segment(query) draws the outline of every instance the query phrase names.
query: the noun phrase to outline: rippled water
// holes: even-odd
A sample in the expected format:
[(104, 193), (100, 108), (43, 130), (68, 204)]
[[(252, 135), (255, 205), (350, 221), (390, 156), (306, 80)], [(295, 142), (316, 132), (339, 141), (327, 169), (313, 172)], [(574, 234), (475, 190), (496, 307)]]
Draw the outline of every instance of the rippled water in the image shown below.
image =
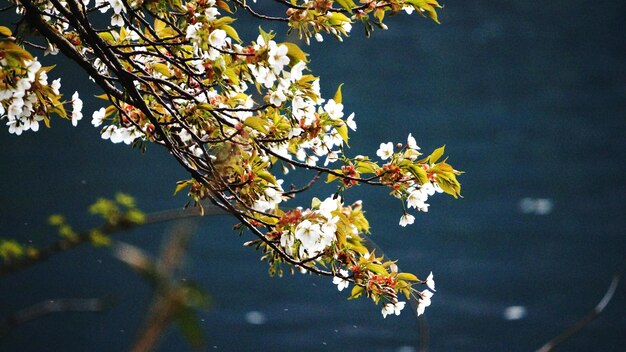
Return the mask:
[[(329, 96), (342, 81), (345, 109), (355, 111), (360, 128), (351, 141), (352, 151), (374, 154), (379, 142), (404, 140), (409, 131), (418, 137), (418, 144), (427, 151), (446, 143), (453, 165), (468, 172), (462, 178), (464, 199), (433, 198), (430, 213), (418, 216), (415, 225), (404, 230), (397, 225), (402, 209), (381, 190), (355, 189), (350, 200), (362, 199), (372, 224), (374, 240), (406, 270), (423, 275), (434, 271), (438, 290), (427, 313), (432, 351), (527, 351), (538, 347), (589, 311), (600, 300), (614, 273), (624, 270), (625, 237), (626, 63), (621, 15), (626, 11), (624, 3), (616, 1), (561, 1), (538, 3), (484, 0), (467, 3), (447, 2), (440, 27), (415, 17), (390, 19), (391, 31), (377, 31), (369, 41), (363, 39), (355, 25), (353, 36), (341, 46), (329, 40), (312, 48), (314, 72), (322, 76), (322, 91)], [(201, 316), (209, 350), (244, 351), (414, 351), (418, 345), (416, 320), (408, 313), (383, 319), (378, 309), (364, 300), (348, 302), (329, 280), (299, 275), (270, 279), (257, 254), (241, 245), (227, 216), (202, 219), (185, 266), (187, 277), (198, 281), (212, 294), (213, 308)], [(17, 236), (25, 242), (47, 243), (54, 235), (43, 223), (50, 212), (65, 212), (78, 229), (95, 224), (83, 211), (95, 198), (123, 190), (137, 196), (141, 208), (151, 211), (181, 206), (185, 199), (170, 197), (175, 181), (184, 177), (169, 156), (153, 147), (144, 155), (101, 141), (86, 120), (76, 130), (57, 120), (52, 129), (19, 137), (0, 132), (0, 236)], [(149, 301), (151, 289), (105, 250), (85, 248), (54, 258), (46, 264), (0, 280), (0, 313), (5, 314), (50, 298), (112, 297), (113, 306), (107, 312), (53, 315), (24, 325), (0, 342), (1, 351), (122, 351), (130, 344)], [(622, 351), (626, 342), (626, 285), (621, 284), (603, 316), (564, 346), (567, 351)], [(160, 225), (134, 231), (119, 237), (156, 251), (168, 226)], [(163, 339), (162, 351), (178, 351), (187, 348), (174, 328)], [(69, 72), (62, 79), (67, 90), (83, 89), (88, 82)], [(95, 109), (96, 99), (85, 99), (85, 110)], [(319, 186), (322, 197), (329, 191)]]

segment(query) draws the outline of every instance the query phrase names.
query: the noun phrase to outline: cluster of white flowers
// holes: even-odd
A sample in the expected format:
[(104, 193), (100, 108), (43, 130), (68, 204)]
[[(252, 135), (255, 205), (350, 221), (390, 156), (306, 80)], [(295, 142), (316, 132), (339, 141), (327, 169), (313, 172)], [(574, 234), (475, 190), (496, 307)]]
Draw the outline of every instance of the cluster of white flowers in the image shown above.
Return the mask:
[[(122, 143), (129, 145), (136, 139), (144, 136), (144, 132), (135, 126), (125, 127), (119, 127), (115, 125), (110, 125), (103, 128), (101, 132), (101, 138), (107, 140), (107, 139), (116, 144), (124, 142)], [(91, 122), (94, 127), (99, 127), (106, 119), (106, 108), (101, 108), (93, 113)]]
[(428, 199), (428, 197), (433, 195), (436, 193), (443, 193), (443, 191), (436, 182), (433, 181), (425, 183), (418, 188), (414, 187), (410, 187), (407, 191), (408, 195), (407, 198), (407, 208), (414, 208), (419, 211), (428, 212), (429, 204), (425, 203)]
[[(331, 99), (321, 106), (324, 101), (321, 97), (319, 79), (312, 80), (310, 92), (305, 92), (298, 89), (297, 82), (302, 78), (306, 65), (303, 61), (299, 61), (287, 70), (290, 60), (288, 56), (288, 47), (284, 45), (279, 45), (273, 40), (265, 40), (260, 34), (252, 48), (257, 52), (266, 51), (268, 55), (268, 62), (260, 62), (248, 65), (253, 80), (261, 84), (268, 89), (267, 101), (277, 107), (283, 106), (287, 101), (291, 100), (291, 114), (299, 123), (298, 127), (294, 127), (289, 133), (289, 138), (299, 136), (303, 130), (315, 124), (320, 115), (325, 114), (331, 121), (340, 121), (344, 116), (343, 105)], [(338, 159), (338, 151), (333, 151), (333, 147), (341, 147), (345, 143), (335, 127), (328, 125), (322, 133), (310, 139), (301, 142), (294, 157), (312, 166), (316, 165), (320, 157), (327, 156), (325, 165)], [(286, 143), (273, 146), (273, 151), (280, 156), (291, 159)], [(350, 129), (357, 130), (353, 112), (344, 122)]]
[[(418, 293), (418, 303), (416, 311), (418, 316), (422, 315), (427, 307), (431, 305), (431, 299), (434, 294), (431, 290), (436, 292), (435, 287), (434, 277), (431, 271), (427, 278), (424, 282), (427, 286), (429, 290), (424, 290)], [(384, 318), (388, 315), (393, 315), (391, 314), (399, 315), (405, 306), (406, 302), (396, 301), (394, 302), (389, 302), (383, 305), (381, 312)]]
[(101, 138), (106, 140), (108, 139), (115, 144), (123, 142), (124, 144), (129, 145), (136, 139), (143, 136), (143, 134), (140, 130), (133, 126), (131, 127), (118, 127), (114, 125), (110, 125), (102, 129)]
[[(95, 6), (100, 9), (100, 13), (106, 13), (109, 9), (113, 9), (113, 14), (111, 18), (111, 26), (118, 26), (120, 27), (124, 25), (124, 21), (121, 13), (126, 13), (126, 8), (122, 0), (95, 0)], [(89, 2), (89, 0), (84, 0), (83, 2), (86, 6)]]
[[(427, 307), (431, 305), (431, 299), (434, 293), (428, 290), (424, 290), (418, 293), (420, 297), (418, 301), (417, 312), (417, 316), (422, 315)], [(434, 275), (433, 277), (432, 271), (427, 278), (425, 282), (428, 288), (433, 291), (437, 291), (435, 289)]]
[[(20, 135), (25, 131), (31, 130), (35, 132), (39, 130), (39, 122), (45, 119), (41, 112), (47, 110), (37, 96), (37, 89), (34, 88), (36, 84), (38, 89), (45, 87), (49, 87), (54, 95), (59, 95), (60, 83), (60, 79), (55, 80), (49, 84), (48, 79), (47, 72), (36, 58), (24, 62), (25, 75), (15, 77), (16, 83), (13, 85), (6, 84), (6, 88), (0, 90), (0, 119), (7, 119), (7, 125), (11, 134)], [(77, 122), (82, 118), (82, 102), (79, 98), (76, 91), (72, 98), (72, 122), (75, 127)], [(6, 59), (1, 59), (0, 64), (4, 68), (7, 64)]]
[(396, 301), (398, 302), (391, 303), (391, 302), (384, 304), (381, 312), (384, 319), (388, 315), (393, 315), (391, 314), (399, 315), (404, 307), (405, 307), (406, 302)]
[[(432, 180), (421, 185), (410, 180), (410, 187), (407, 188), (406, 193), (407, 208), (414, 208), (418, 211), (427, 212), (429, 206), (426, 202), (428, 198), (436, 193), (444, 193), (436, 181)], [(414, 161), (421, 155), (419, 146), (417, 146), (415, 138), (410, 133), (407, 138), (407, 144), (401, 157)], [(386, 143), (381, 143), (376, 153), (382, 160), (386, 160), (392, 158), (394, 154), (394, 146), (391, 141)], [(404, 227), (414, 223), (415, 217), (405, 211), (401, 217), (399, 225)]]
[(300, 244), (298, 253), (301, 260), (313, 257), (323, 252), (327, 248), (336, 240), (337, 224), (340, 218), (332, 213), (343, 208), (341, 199), (337, 198), (328, 197), (315, 208), (306, 210), (302, 214), (304, 220), (298, 223), (293, 232), (284, 233), (281, 237), (281, 244), (289, 253), (295, 244)]
[(283, 197), (284, 190), (282, 188), (283, 180), (277, 180), (276, 185), (270, 185), (265, 189), (263, 193), (255, 202), (253, 206), (255, 210), (263, 212), (274, 209), (276, 206), (284, 200)]

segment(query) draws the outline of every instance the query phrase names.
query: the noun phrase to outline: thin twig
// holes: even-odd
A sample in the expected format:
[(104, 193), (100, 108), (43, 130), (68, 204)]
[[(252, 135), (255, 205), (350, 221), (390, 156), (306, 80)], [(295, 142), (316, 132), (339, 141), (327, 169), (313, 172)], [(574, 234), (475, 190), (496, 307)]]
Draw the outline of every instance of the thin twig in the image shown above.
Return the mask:
[[(2, 276), (16, 271), (27, 268), (37, 263), (42, 262), (55, 255), (67, 251), (84, 244), (91, 243), (91, 238), (90, 231), (85, 231), (78, 234), (75, 239), (62, 239), (44, 248), (38, 250), (37, 256), (25, 257), (0, 264), (0, 276)], [(97, 229), (100, 233), (111, 234), (122, 231), (126, 231), (140, 226), (202, 216), (199, 208), (188, 208), (186, 209), (174, 209), (147, 214), (143, 223), (135, 223), (128, 221), (120, 221), (115, 224), (106, 224)], [(224, 211), (216, 207), (205, 208), (204, 215), (217, 215), (226, 214)]]
[(4, 335), (13, 329), (25, 323), (42, 317), (52, 313), (63, 312), (102, 312), (106, 307), (106, 300), (98, 298), (91, 298), (89, 299), (49, 299), (33, 305), (17, 312), (7, 317), (0, 324), (0, 336)]
[(620, 274), (615, 274), (605, 294), (598, 304), (585, 316), (567, 329), (562, 333), (542, 346), (535, 352), (546, 352), (553, 351), (556, 347), (576, 334), (588, 325), (600, 315), (611, 300), (614, 294), (620, 279)]

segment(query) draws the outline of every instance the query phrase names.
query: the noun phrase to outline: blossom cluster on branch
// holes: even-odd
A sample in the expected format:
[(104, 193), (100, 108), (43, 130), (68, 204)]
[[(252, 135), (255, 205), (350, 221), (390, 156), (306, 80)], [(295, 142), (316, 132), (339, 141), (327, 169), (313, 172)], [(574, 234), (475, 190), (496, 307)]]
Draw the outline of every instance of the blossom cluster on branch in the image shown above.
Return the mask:
[[(399, 270), (396, 264), (368, 246), (369, 224), (360, 201), (346, 206), (343, 193), (357, 185), (386, 187), (401, 203), (401, 227), (415, 223), (410, 210), (428, 212), (427, 198), (439, 192), (460, 196), (459, 172), (443, 159), (444, 146), (424, 157), (411, 133), (405, 143), (382, 142), (375, 158), (345, 154), (351, 132), (357, 129), (354, 113), (345, 113), (340, 85), (332, 98), (322, 96), (319, 79), (308, 70), (309, 58), (297, 42), (277, 40), (275, 33), (259, 29), (258, 37), (247, 41), (239, 37), (233, 16), (242, 11), (261, 20), (283, 22), (306, 44), (313, 38), (321, 42), (326, 34), (342, 40), (357, 22), (363, 24), (368, 34), (376, 27), (385, 29), (384, 17), (402, 12), (424, 14), (437, 22), (436, 0), (361, 0), (358, 5), (351, 0), (274, 1), (285, 10), (283, 18), (260, 13), (246, 0), (96, 0), (93, 4), (88, 0), (13, 0), (17, 13), (41, 43), (31, 43), (27, 34), (1, 26), (0, 59), (0, 119), (6, 119), (11, 134), (38, 129), (39, 120), (48, 124), (53, 113), (75, 124), (82, 116), (82, 102), (76, 92), (69, 101), (61, 99), (59, 78), (48, 85), (49, 67), (44, 68), (25, 48), (29, 46), (72, 59), (102, 90), (103, 106), (92, 113), (92, 125), (101, 128), (101, 137), (112, 142), (139, 145), (154, 143), (165, 147), (191, 177), (178, 183), (176, 191), (186, 190), (196, 207), (209, 202), (236, 217), (239, 229), (256, 235), (256, 240), (246, 243), (259, 249), (270, 266), (270, 273), (282, 273), (282, 266), (308, 273), (332, 276), (340, 291), (352, 284), (351, 299), (364, 295), (381, 304), (383, 316), (400, 313), (406, 303), (398, 296), (418, 300), (418, 315), (429, 305), (432, 292), (415, 288), (422, 283), (434, 291), (433, 273), (424, 280)], [(313, 197), (310, 207), (290, 207), (286, 204), (320, 179), (337, 185), (336, 193), (322, 200)], [(311, 182), (285, 190), (282, 178), (294, 168), (313, 171)], [(72, 114), (65, 113), (66, 104), (72, 105)]]

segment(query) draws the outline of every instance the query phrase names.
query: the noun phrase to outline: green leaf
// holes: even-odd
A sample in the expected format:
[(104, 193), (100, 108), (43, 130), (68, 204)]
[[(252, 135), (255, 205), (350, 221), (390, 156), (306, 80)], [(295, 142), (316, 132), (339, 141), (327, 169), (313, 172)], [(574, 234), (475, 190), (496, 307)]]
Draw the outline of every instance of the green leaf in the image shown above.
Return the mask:
[(170, 77), (171, 76), (171, 72), (167, 65), (162, 63), (155, 63), (151, 65), (153, 69), (154, 70), (160, 73), (164, 76), (166, 77)]
[(95, 96), (97, 98), (103, 100), (109, 101), (109, 97), (106, 93), (104, 94), (103, 94)]
[(248, 118), (244, 121), (244, 125), (254, 129), (261, 132), (265, 133), (267, 132), (266, 123), (265, 119), (262, 118), (257, 116), (252, 116)]
[(103, 247), (111, 245), (111, 241), (110, 237), (98, 230), (93, 230), (89, 232), (89, 236), (93, 246), (98, 247)]
[(435, 22), (439, 24), (437, 13), (434, 7), (441, 8), (443, 7), (435, 0), (405, 0), (416, 7), (419, 13), (422, 13), (422, 10), (427, 13), (430, 18)]
[(0, 35), (7, 37), (8, 37), (12, 36), (12, 32), (9, 28), (4, 26), (0, 26)]
[(445, 145), (439, 148), (438, 148), (429, 155), (427, 159), (430, 164), (435, 164), (441, 157), (444, 154), (445, 150)]
[(336, 130), (346, 144), (347, 145), (349, 146), (348, 139), (349, 139), (348, 134), (348, 128), (346, 124), (344, 123), (343, 122), (340, 126), (336, 127)]
[(457, 197), (460, 196), (460, 183), (457, 181), (455, 176), (453, 175), (446, 177), (441, 175), (437, 175), (435, 179), (438, 184), (442, 190), (446, 193), (451, 195), (455, 198), (459, 198)]
[(297, 63), (298, 61), (302, 61), (306, 63), (310, 62), (309, 61), (307, 57), (308, 56), (300, 47), (293, 43), (289, 42), (284, 42), (279, 45), (283, 45), (287, 46), (288, 50), (287, 55), (290, 59), (290, 62), (292, 65)]
[(115, 194), (115, 199), (117, 203), (126, 207), (130, 208), (134, 208), (136, 205), (134, 197), (131, 196), (127, 194), (120, 192), (119, 192)]
[(269, 43), (269, 41), (273, 39), (275, 35), (270, 31), (269, 33), (264, 31), (259, 25), (259, 32), (262, 38), (264, 39), (265, 43)]
[(101, 32), (97, 34), (99, 35), (98, 36), (109, 44), (113, 44), (115, 43), (115, 39), (113, 36), (110, 32)]
[(381, 265), (380, 264), (368, 263), (366, 266), (366, 268), (375, 273), (380, 275), (384, 275), (388, 274), (387, 270)]
[(237, 32), (232, 26), (228, 25), (224, 25), (220, 28), (223, 30), (232, 38), (238, 42), (238, 43), (242, 43), (242, 41), (239, 37)]
[(234, 86), (239, 85), (239, 77), (238, 75), (233, 68), (230, 67), (224, 71), (224, 73), (229, 79)]
[(365, 288), (361, 286), (357, 285), (355, 285), (352, 290), (351, 293), (351, 297), (350, 295), (349, 299), (354, 299), (359, 297), (365, 290)]
[(14, 258), (18, 258), (24, 255), (24, 247), (15, 240), (0, 240), (0, 257), (6, 261), (10, 260)]
[(352, 0), (335, 0), (335, 2), (350, 13), (352, 13), (352, 9), (357, 6), (356, 5)]
[(179, 192), (185, 188), (190, 186), (190, 185), (194, 182), (190, 180), (186, 180), (184, 181), (178, 181), (175, 190), (174, 195), (175, 195)]
[(427, 173), (424, 169), (417, 165), (411, 164), (408, 168), (409, 172), (417, 179), (419, 184), (424, 184), (428, 182), (429, 182)]
[(228, 16), (223, 16), (225, 17), (221, 17), (213, 22), (213, 26), (217, 28), (220, 28), (226, 25), (228, 25), (236, 21), (236, 19)]
[(373, 174), (375, 173), (380, 169), (378, 165), (374, 162), (367, 160), (363, 161), (357, 161), (356, 164), (356, 169), (359, 173), (368, 174)]
[(181, 308), (176, 314), (176, 322), (178, 326), (181, 330), (184, 337), (188, 343), (196, 348), (201, 348), (204, 343), (204, 339), (201, 327), (199, 323), (198, 318), (194, 310), (189, 308)]
[(342, 96), (341, 89), (343, 85), (343, 83), (341, 83), (338, 87), (333, 99), (336, 103), (342, 103)]
[(396, 278), (400, 280), (411, 281), (420, 281), (416, 276), (410, 273), (401, 273), (397, 274)]
[(145, 222), (146, 217), (144, 213), (141, 211), (137, 209), (129, 209), (124, 215), (124, 216), (129, 222), (137, 224), (141, 224)]
[(154, 29), (157, 34), (161, 34), (159, 33), (166, 27), (166, 23), (162, 21), (157, 18), (155, 18), (154, 23)]
[(271, 184), (275, 184), (277, 183), (276, 179), (270, 172), (263, 170), (256, 172), (256, 174), (257, 176)]
[(216, 6), (226, 11), (227, 12), (232, 14), (233, 12), (230, 8), (228, 4), (225, 2), (221, 0), (217, 0), (216, 2)]
[(334, 26), (340, 26), (344, 23), (347, 22), (351, 22), (351, 20), (346, 16), (342, 13), (338, 12), (332, 12), (328, 17), (329, 23)]

